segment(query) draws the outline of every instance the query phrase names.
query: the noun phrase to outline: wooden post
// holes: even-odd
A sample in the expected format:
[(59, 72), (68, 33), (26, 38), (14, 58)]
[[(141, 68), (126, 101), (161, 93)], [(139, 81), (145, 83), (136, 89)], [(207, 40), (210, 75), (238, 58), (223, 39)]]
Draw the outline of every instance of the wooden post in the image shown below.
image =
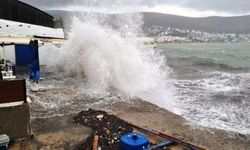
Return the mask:
[(6, 65), (6, 52), (4, 44), (3, 46), (3, 53), (4, 65)]
[(93, 150), (98, 150), (98, 146), (99, 136), (97, 135), (94, 136), (93, 146)]

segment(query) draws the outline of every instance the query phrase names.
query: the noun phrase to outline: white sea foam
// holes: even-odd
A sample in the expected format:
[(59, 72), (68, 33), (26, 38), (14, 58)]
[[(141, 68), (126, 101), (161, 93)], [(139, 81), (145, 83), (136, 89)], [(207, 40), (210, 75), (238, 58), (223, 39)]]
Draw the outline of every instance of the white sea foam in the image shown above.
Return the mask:
[(69, 33), (69, 40), (61, 49), (57, 49), (55, 54), (50, 51), (51, 59), (47, 60), (47, 65), (59, 68), (64, 71), (66, 75), (73, 75), (74, 77), (86, 79), (85, 87), (90, 88), (96, 92), (102, 93), (111, 89), (114, 89), (127, 96), (132, 97), (138, 97), (174, 112), (174, 99), (172, 85), (168, 77), (170, 70), (166, 65), (166, 61), (165, 56), (161, 55), (160, 50), (139, 48), (137, 40), (137, 36), (141, 28), (141, 16), (138, 14), (127, 14), (119, 17), (111, 24), (116, 26), (115, 30), (108, 25), (103, 23), (104, 18), (91, 15), (84, 16), (83, 18), (73, 18), (71, 29)]
[(249, 113), (249, 103), (247, 98), (249, 94), (248, 94), (247, 90), (249, 86), (249, 73), (243, 74), (236, 74), (216, 72), (210, 72), (207, 79), (187, 80), (179, 80), (177, 84), (179, 85), (180, 89), (178, 89), (179, 93), (179, 98), (178, 105), (184, 110), (182, 114), (185, 118), (192, 122), (198, 123), (200, 125), (207, 127), (220, 129), (237, 132), (244, 134), (250, 134), (249, 125), (250, 116)]

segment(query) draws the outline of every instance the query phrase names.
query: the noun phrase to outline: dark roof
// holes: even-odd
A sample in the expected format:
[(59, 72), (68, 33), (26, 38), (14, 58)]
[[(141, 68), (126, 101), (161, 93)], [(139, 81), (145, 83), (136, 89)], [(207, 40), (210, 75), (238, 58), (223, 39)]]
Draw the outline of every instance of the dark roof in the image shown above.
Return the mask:
[(18, 0), (0, 0), (0, 18), (3, 19), (14, 21), (22, 22), (24, 23), (28, 23), (32, 24), (45, 26), (53, 28), (55, 23), (54, 21), (54, 17), (47, 13), (35, 7), (25, 3)]

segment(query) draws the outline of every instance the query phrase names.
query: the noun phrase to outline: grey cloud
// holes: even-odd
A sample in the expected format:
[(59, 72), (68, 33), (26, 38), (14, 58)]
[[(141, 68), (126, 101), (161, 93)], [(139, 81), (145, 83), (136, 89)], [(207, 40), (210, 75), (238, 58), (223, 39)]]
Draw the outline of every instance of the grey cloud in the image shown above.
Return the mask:
[(62, 6), (66, 6), (72, 4), (72, 1), (68, 0), (18, 0), (28, 4), (41, 9), (47, 9), (53, 7)]
[(193, 8), (199, 10), (211, 10), (220, 11), (236, 13), (243, 13), (250, 12), (250, 1), (248, 0), (188, 0), (185, 4), (184, 6)]
[(88, 5), (103, 6), (107, 5), (128, 6), (146, 6), (150, 7), (158, 5), (167, 4), (175, 4), (180, 5), (181, 3), (182, 2), (186, 0), (20, 0), (33, 6), (45, 9), (58, 6), (78, 5)]
[(159, 5), (174, 5), (184, 7), (192, 8), (196, 10), (205, 10), (220, 11), (232, 13), (243, 13), (250, 12), (250, 4), (249, 0), (20, 0), (22, 1), (42, 9), (47, 9), (57, 7), (61, 7), (71, 5), (81, 5), (102, 6), (112, 5), (117, 6), (142, 6), (153, 7)]

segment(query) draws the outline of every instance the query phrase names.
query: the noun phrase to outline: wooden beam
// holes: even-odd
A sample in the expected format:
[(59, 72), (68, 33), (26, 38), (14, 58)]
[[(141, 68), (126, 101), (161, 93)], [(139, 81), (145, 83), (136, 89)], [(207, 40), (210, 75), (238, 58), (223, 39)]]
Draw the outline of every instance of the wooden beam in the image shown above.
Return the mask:
[(0, 36), (0, 45), (12, 45), (19, 44), (28, 45), (31, 39), (32, 40), (38, 40), (39, 45), (49, 44), (56, 45), (62, 45), (68, 40), (66, 39), (47, 38), (33, 37), (12, 37)]

